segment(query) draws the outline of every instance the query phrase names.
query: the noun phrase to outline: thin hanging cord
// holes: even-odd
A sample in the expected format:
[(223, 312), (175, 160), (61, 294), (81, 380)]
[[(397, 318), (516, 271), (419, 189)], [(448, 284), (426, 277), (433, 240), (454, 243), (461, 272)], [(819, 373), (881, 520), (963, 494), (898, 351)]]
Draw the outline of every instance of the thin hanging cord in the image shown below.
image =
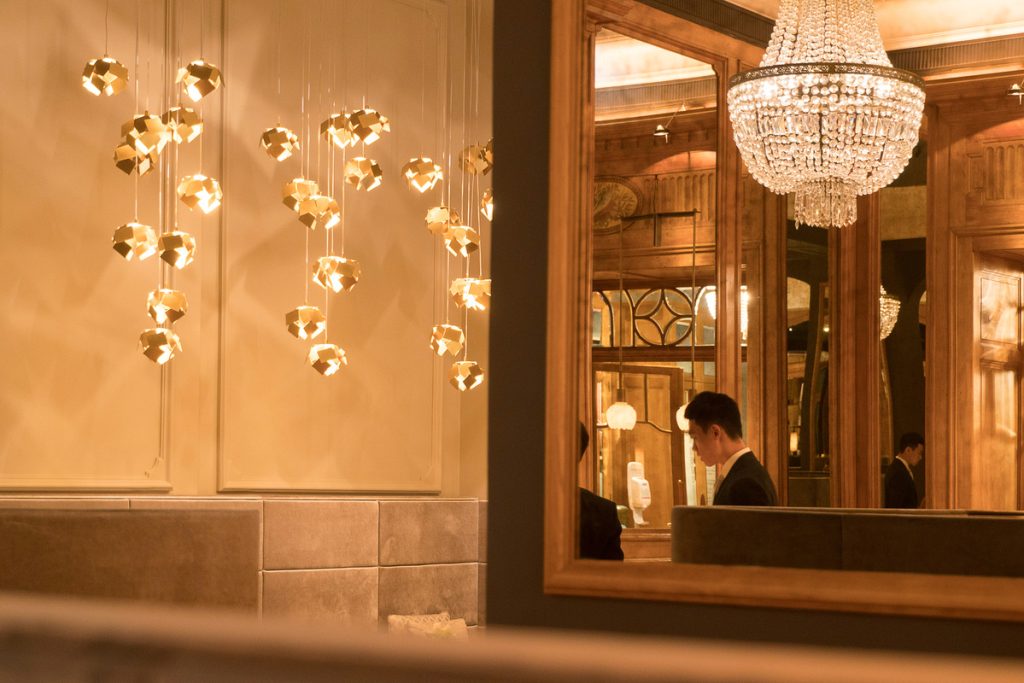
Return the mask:
[[(346, 232), (347, 221), (346, 212), (347, 207), (346, 194), (346, 182), (343, 178), (342, 185), (341, 217), (341, 239), (340, 254), (343, 258), (345, 256)], [(347, 145), (342, 148), (343, 162), (342, 164), (343, 168), (347, 165)]]
[(105, 7), (105, 14), (104, 18), (105, 34), (104, 57), (108, 57), (109, 53), (109, 0), (106, 0)]
[(275, 64), (277, 88), (277, 99), (276, 103), (278, 110), (277, 125), (281, 126), (281, 114), (280, 107), (282, 106), (281, 71), (281, 46), (282, 6), (283, 0), (278, 0), (275, 7), (275, 27), (276, 49)]
[[(135, 48), (135, 59), (133, 75), (135, 80), (134, 97), (134, 105), (132, 115), (133, 119), (138, 112), (139, 92), (139, 80), (138, 76), (139, 62), (139, 33), (140, 35), (141, 0), (136, 0), (136, 25)], [(139, 201), (139, 175), (138, 166), (137, 162), (135, 166), (134, 191), (134, 221), (138, 223), (139, 217), (138, 211)]]
[(204, 46), (205, 48), (205, 31), (206, 9), (206, 0), (200, 0), (201, 4), (200, 23), (200, 59), (205, 60)]
[[(175, 73), (181, 64), (181, 51), (180, 47), (181, 25), (180, 19), (181, 15), (179, 4), (174, 3), (174, 14), (172, 18), (174, 24), (175, 34), (175, 45), (174, 49)], [(175, 143), (174, 154), (174, 163), (171, 177), (177, 180), (179, 171), (179, 143)], [(177, 229), (178, 223), (178, 202), (172, 200), (172, 225), (173, 229)], [(176, 105), (181, 107), (181, 90), (171, 85), (167, 86), (173, 89), (172, 92), (176, 93)]]
[[(697, 212), (694, 208), (692, 216), (692, 245), (691, 268), (691, 296), (692, 302), (690, 338), (691, 336), (691, 391), (690, 400), (692, 400), (696, 390), (695, 384), (696, 380), (695, 351), (697, 324), (697, 305), (696, 272), (697, 230)], [(656, 183), (658, 182), (656, 175)]]
[(620, 224), (619, 229), (618, 269), (619, 271), (619, 315), (618, 364), (618, 389), (619, 395), (618, 400), (624, 397), (623, 388), (623, 358), (624, 336), (624, 308), (626, 295), (624, 289), (623, 252), (623, 241), (624, 225)]

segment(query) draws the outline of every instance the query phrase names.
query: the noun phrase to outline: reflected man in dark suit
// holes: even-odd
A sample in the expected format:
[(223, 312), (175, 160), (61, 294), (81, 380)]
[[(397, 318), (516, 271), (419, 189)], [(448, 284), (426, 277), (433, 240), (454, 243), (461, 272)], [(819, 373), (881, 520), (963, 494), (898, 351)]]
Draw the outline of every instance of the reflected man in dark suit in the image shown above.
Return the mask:
[[(579, 487), (579, 558), (607, 560), (623, 560), (624, 556), (620, 543), (622, 527), (619, 521), (615, 503), (599, 496), (586, 489)], [(580, 422), (580, 451), (578, 460), (582, 458), (589, 444), (589, 435), (584, 425)]]
[(924, 439), (919, 433), (911, 432), (902, 435), (899, 444), (899, 452), (890, 464), (886, 472), (884, 483), (885, 489), (884, 508), (917, 508), (920, 504), (912, 470), (922, 459), (924, 455)]
[(777, 493), (771, 478), (742, 438), (742, 425), (738, 404), (726, 394), (706, 391), (699, 393), (687, 406), (683, 416), (689, 421), (694, 450), (707, 467), (721, 465), (721, 471), (716, 484), (713, 505), (754, 506), (773, 506), (778, 504)]

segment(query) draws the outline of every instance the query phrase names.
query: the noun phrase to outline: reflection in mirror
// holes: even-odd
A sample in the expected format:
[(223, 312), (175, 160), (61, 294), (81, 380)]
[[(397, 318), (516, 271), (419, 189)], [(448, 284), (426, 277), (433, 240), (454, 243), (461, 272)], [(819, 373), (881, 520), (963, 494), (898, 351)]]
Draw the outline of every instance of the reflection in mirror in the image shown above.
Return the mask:
[[(715, 284), (717, 77), (710, 64), (603, 28), (595, 37), (592, 274), (589, 387), (591, 448), (581, 462), (579, 484), (614, 504), (626, 559), (652, 556), (652, 533), (665, 539), (659, 553), (667, 555), (667, 534), (673, 505), (709, 505), (715, 485), (715, 468), (705, 468), (677, 424), (677, 413), (695, 392), (716, 387), (715, 356), (717, 301)], [(581, 506), (581, 530), (593, 526), (585, 506)]]
[[(885, 491), (884, 474), (898, 454), (901, 436), (910, 433), (924, 434), (925, 378), (924, 369), (925, 337), (924, 298), (926, 282), (925, 240), (927, 228), (927, 143), (921, 141), (915, 150), (907, 167), (898, 179), (879, 193), (879, 227), (881, 250), (880, 333), (883, 352), (880, 357), (880, 448), (883, 482), (880, 490)], [(920, 508), (925, 506), (925, 467), (923, 461), (910, 465)]]
[(797, 229), (792, 217), (790, 200), (790, 214), (787, 220), (786, 296), (787, 356), (786, 399), (788, 466), (788, 505), (799, 507), (829, 507), (831, 500), (829, 381), (830, 290), (829, 283), (828, 232), (808, 227)]

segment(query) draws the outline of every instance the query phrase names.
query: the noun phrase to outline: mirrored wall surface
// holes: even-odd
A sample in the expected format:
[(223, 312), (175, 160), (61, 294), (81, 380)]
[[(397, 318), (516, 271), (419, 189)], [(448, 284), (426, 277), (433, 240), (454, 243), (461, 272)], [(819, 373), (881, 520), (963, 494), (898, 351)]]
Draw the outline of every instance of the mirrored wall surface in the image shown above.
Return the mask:
[[(718, 312), (716, 277), (718, 77), (708, 62), (606, 29), (599, 29), (594, 39), (594, 126), (592, 190), (593, 212), (590, 257), (592, 282), (587, 427), (591, 446), (580, 462), (579, 484), (607, 501), (623, 530), (623, 548), (627, 558), (633, 556), (631, 540), (644, 531), (669, 529), (673, 505), (708, 505), (713, 495), (716, 471), (702, 464), (678, 423), (677, 412), (698, 391), (716, 388), (716, 319)], [(582, 506), (581, 523), (586, 529), (588, 511)]]

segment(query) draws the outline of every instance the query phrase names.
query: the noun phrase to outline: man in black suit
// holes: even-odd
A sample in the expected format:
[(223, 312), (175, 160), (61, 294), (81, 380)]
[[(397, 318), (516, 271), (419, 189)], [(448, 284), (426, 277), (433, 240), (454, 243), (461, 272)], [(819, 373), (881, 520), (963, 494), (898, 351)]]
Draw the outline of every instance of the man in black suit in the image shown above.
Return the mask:
[[(620, 544), (622, 526), (619, 521), (615, 503), (599, 496), (586, 489), (579, 487), (579, 552), (581, 558), (607, 560), (624, 560), (624, 555)], [(584, 425), (580, 422), (580, 451), (578, 459), (582, 459), (589, 443), (589, 435)]]
[(732, 398), (725, 394), (707, 391), (699, 393), (687, 406), (683, 416), (688, 419), (694, 450), (707, 467), (722, 465), (716, 486), (713, 505), (751, 506), (773, 506), (779, 503), (774, 485), (767, 472), (743, 441), (741, 417), (738, 406)]
[(902, 435), (899, 444), (899, 452), (890, 464), (886, 472), (884, 481), (885, 487), (884, 508), (917, 508), (919, 504), (918, 495), (913, 475), (912, 467), (916, 466), (922, 459), (924, 454), (924, 439), (919, 433), (911, 432)]

